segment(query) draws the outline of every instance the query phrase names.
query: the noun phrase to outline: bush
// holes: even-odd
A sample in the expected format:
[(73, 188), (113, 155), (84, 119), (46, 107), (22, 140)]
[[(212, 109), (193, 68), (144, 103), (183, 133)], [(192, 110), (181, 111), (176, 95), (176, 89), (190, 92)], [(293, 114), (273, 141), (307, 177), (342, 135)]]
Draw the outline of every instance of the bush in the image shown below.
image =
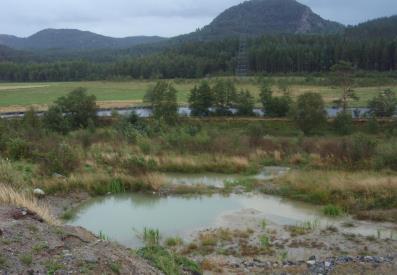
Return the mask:
[(237, 110), (237, 115), (242, 116), (254, 116), (254, 112), (253, 111), (255, 103), (255, 99), (254, 98), (249, 91), (241, 91), (241, 92), (237, 94), (236, 106), (235, 106)]
[(369, 134), (378, 134), (380, 130), (380, 126), (378, 121), (375, 116), (371, 116), (368, 120), (366, 127)]
[(41, 127), (41, 121), (36, 112), (33, 108), (30, 108), (24, 115), (22, 119), (22, 124), (27, 128), (36, 129)]
[(62, 134), (66, 134), (71, 128), (69, 121), (66, 119), (62, 111), (62, 109), (58, 106), (51, 106), (48, 110), (44, 115), (43, 121), (46, 128), (52, 131), (57, 132)]
[(214, 87), (213, 86), (214, 100), (215, 114), (219, 116), (227, 116), (232, 115), (231, 108), (233, 108), (236, 100), (236, 88), (233, 82), (229, 80), (227, 81), (222, 80), (218, 80)]
[(86, 128), (95, 124), (97, 117), (96, 97), (92, 95), (87, 95), (87, 90), (83, 88), (77, 88), (70, 93), (65, 97), (57, 99), (54, 106), (50, 107), (44, 118), (45, 125), (50, 129), (58, 132), (65, 133), (70, 130), (81, 128)]
[(28, 142), (20, 138), (14, 138), (9, 140), (6, 144), (6, 146), (7, 156), (13, 160), (18, 160), (29, 157), (30, 155), (30, 147)]
[(369, 136), (362, 134), (355, 134), (349, 139), (345, 140), (344, 145), (344, 149), (346, 153), (347, 160), (354, 166), (363, 161), (371, 159), (375, 155), (376, 149), (376, 141)]
[(352, 133), (353, 129), (353, 119), (351, 114), (346, 112), (342, 112), (338, 113), (334, 121), (334, 127), (336, 132), (341, 135), (347, 135)]
[(273, 97), (273, 93), (267, 83), (263, 83), (261, 89), (260, 96), (260, 100), (262, 104), (264, 113), (268, 116), (273, 117), (283, 117), (287, 116), (290, 111), (290, 109), (292, 101), (289, 95), (285, 95), (280, 97)]
[(189, 101), (189, 108), (190, 106), (192, 116), (196, 116), (205, 117), (210, 115), (210, 108), (213, 106), (214, 102), (214, 96), (211, 88), (208, 83), (209, 82), (204, 81), (203, 80), (198, 87), (196, 86), (193, 88), (190, 94)]
[(394, 142), (386, 144), (381, 145), (377, 150), (376, 164), (376, 168), (379, 169), (385, 169), (387, 168), (392, 170), (397, 171), (397, 143), (395, 140)]
[(378, 95), (370, 101), (369, 100), (368, 107), (370, 110), (371, 114), (377, 117), (391, 117), (395, 114), (397, 106), (397, 98), (395, 93), (389, 89), (388, 89)]
[(73, 149), (69, 145), (62, 143), (51, 149), (45, 154), (43, 163), (42, 164), (42, 169), (46, 174), (51, 175), (55, 173), (63, 175), (68, 175), (76, 169), (79, 165), (79, 160), (77, 155)]
[(332, 204), (326, 205), (328, 206), (323, 207), (322, 211), (324, 215), (332, 217), (337, 217), (342, 215), (343, 211), (341, 208)]
[(297, 101), (296, 108), (294, 112), (294, 119), (297, 125), (306, 135), (311, 134), (316, 130), (318, 130), (324, 126), (326, 122), (326, 118), (325, 105), (323, 100), (320, 94), (316, 93), (306, 93), (299, 96)]
[(161, 81), (156, 84), (156, 86), (148, 90), (145, 95), (144, 100), (145, 102), (149, 103), (153, 111), (153, 117), (158, 120), (163, 120), (169, 124), (175, 124), (178, 116), (177, 91), (171, 83), (165, 81)]
[(266, 134), (266, 130), (263, 124), (257, 123), (253, 124), (249, 124), (246, 130), (249, 138), (249, 142), (251, 146), (258, 146), (260, 145), (263, 138)]

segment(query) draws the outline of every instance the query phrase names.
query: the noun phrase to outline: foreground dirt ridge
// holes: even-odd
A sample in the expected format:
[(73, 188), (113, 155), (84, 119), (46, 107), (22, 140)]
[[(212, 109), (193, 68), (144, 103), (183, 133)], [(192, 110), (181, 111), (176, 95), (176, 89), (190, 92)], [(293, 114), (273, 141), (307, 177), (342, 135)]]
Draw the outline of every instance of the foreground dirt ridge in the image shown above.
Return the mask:
[(20, 208), (5, 206), (0, 206), (0, 274), (140, 274), (145, 275), (161, 273), (139, 257), (135, 256), (132, 251), (114, 243), (101, 240), (89, 232), (81, 228), (65, 226), (52, 226), (45, 223), (33, 213)]

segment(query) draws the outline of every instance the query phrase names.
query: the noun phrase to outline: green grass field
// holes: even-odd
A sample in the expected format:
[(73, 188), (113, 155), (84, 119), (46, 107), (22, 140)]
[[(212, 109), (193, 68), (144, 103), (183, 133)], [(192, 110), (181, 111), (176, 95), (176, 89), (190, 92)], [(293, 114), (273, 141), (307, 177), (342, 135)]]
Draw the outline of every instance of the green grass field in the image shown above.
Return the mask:
[[(97, 99), (102, 107), (117, 107), (119, 104), (122, 108), (126, 104), (139, 104), (148, 88), (156, 83), (155, 81), (145, 80), (138, 80), (134, 81), (117, 82), (105, 81), (77, 82), (39, 83), (0, 83), (0, 111), (11, 111), (15, 108), (33, 105), (40, 106), (46, 106), (50, 104), (59, 97), (64, 95), (78, 87), (83, 87), (88, 89), (89, 93), (96, 95)], [(321, 93), (328, 106), (331, 105), (333, 101), (339, 97), (341, 90), (334, 87), (314, 85), (303, 85), (298, 82), (289, 86), (290, 93), (294, 98), (305, 92), (317, 92)], [(354, 88), (361, 100), (352, 104), (355, 106), (366, 106), (368, 101), (379, 92), (387, 88), (397, 91), (397, 85), (392, 86), (382, 86), (360, 87)], [(178, 99), (180, 103), (186, 103), (191, 89), (200, 80), (173, 80), (176, 88), (179, 92)], [(259, 89), (259, 85), (255, 83), (254, 79), (246, 81), (237, 81), (236, 85), (238, 89), (249, 89), (258, 99)], [(277, 85), (272, 88), (277, 93), (281, 93)]]

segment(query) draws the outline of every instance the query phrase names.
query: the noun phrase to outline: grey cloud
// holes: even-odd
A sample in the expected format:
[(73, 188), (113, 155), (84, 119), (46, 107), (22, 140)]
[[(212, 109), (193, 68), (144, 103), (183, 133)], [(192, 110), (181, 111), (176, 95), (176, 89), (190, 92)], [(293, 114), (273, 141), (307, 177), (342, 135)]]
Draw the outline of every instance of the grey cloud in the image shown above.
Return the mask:
[[(144, 35), (154, 35), (171, 36), (190, 32), (211, 22), (213, 18), (225, 9), (243, 1), (240, 0), (101, 0), (2, 0), (0, 12), (0, 33), (5, 33), (26, 36), (44, 28), (77, 28), (114, 36)], [(370, 19), (382, 16), (397, 14), (397, 0), (300, 0), (298, 1), (310, 6), (313, 10), (325, 18), (338, 21), (347, 24), (355, 24)]]

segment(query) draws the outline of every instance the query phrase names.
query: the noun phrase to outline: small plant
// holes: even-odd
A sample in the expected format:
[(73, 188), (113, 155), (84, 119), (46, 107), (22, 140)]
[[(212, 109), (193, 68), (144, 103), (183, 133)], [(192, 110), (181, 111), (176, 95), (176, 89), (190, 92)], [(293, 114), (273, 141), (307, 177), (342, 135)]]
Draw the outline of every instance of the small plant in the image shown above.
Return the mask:
[(381, 232), (382, 233), (381, 229), (377, 229), (377, 238), (380, 239), (381, 239), (381, 234), (382, 236)]
[(263, 235), (261, 236), (260, 237), (260, 246), (263, 248), (268, 248), (270, 244), (270, 240), (268, 236), (267, 235)]
[(170, 237), (165, 240), (165, 245), (169, 247), (173, 247), (182, 245), (183, 244), (183, 240), (179, 237)]
[(262, 230), (265, 230), (267, 226), (267, 224), (266, 220), (262, 220), (261, 225)]
[(72, 210), (68, 210), (66, 211), (61, 215), (61, 219), (67, 221), (72, 219), (74, 215)]
[(32, 258), (32, 254), (24, 254), (20, 256), (20, 260), (25, 266), (29, 266), (31, 265), (33, 260)]
[(115, 179), (111, 181), (108, 187), (108, 192), (113, 193), (111, 194), (115, 194), (124, 193), (126, 191), (125, 187), (122, 181), (118, 179)]
[(342, 215), (343, 214), (343, 210), (339, 207), (332, 204), (326, 205), (328, 206), (323, 207), (322, 211), (324, 215), (332, 217), (337, 217)]
[(279, 260), (282, 262), (286, 261), (288, 257), (288, 251), (282, 251), (279, 255)]
[(162, 247), (158, 246), (148, 247), (142, 248), (137, 251), (137, 255), (141, 256), (152, 263), (156, 267), (166, 274), (168, 275), (181, 274), (188, 271), (193, 274), (202, 274), (201, 270), (198, 264), (186, 258), (173, 253), (168, 251)]
[(49, 248), (48, 244), (43, 242), (44, 243), (39, 243), (34, 245), (32, 248), (32, 249), (36, 254), (39, 253), (45, 249), (48, 249)]
[(99, 234), (98, 238), (104, 241), (109, 241), (110, 239), (104, 232), (100, 231)]
[(156, 229), (144, 228), (144, 233), (143, 231), (142, 239), (146, 246), (149, 247), (159, 246), (160, 242), (160, 234), (158, 229)]
[(47, 269), (47, 274), (50, 275), (54, 275), (56, 272), (57, 271), (65, 267), (63, 265), (58, 263), (54, 261), (50, 261), (52, 260), (45, 262), (45, 266)]
[(216, 235), (215, 237), (214, 234), (201, 234), (200, 237), (201, 245), (206, 246), (215, 246), (217, 243)]
[(120, 274), (121, 264), (117, 262), (111, 262), (109, 266), (113, 273), (118, 274)]
[(317, 219), (316, 219), (312, 221), (306, 221), (298, 224), (294, 226), (288, 226), (287, 229), (294, 235), (303, 235), (312, 232), (318, 228), (320, 224), (319, 220)]

